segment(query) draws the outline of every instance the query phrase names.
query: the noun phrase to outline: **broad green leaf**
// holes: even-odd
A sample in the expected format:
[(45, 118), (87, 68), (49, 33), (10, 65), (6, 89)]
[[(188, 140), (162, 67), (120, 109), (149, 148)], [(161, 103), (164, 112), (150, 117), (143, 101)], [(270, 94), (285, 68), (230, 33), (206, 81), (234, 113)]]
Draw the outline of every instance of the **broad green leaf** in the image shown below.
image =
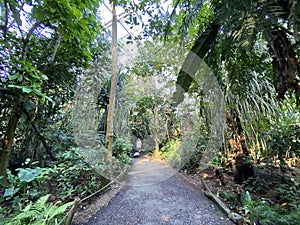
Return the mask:
[(43, 168), (28, 169), (24, 169), (23, 168), (19, 169), (19, 171), (18, 176), (20, 181), (23, 182), (27, 182), (27, 183), (32, 181), (41, 174), (44, 170)]
[(21, 188), (10, 187), (5, 189), (5, 194), (4, 192), (3, 197), (13, 197), (15, 193), (16, 194), (20, 189)]

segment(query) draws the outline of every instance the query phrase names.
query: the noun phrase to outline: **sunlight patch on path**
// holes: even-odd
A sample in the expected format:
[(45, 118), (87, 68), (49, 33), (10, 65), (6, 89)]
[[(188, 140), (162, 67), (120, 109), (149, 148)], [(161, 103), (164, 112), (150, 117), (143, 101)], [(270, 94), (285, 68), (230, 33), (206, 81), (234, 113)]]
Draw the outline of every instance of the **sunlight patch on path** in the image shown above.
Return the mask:
[(177, 170), (173, 169), (168, 165), (164, 162), (160, 160), (153, 160), (149, 158), (145, 157), (138, 159), (134, 159), (134, 161), (133, 165), (129, 171), (128, 174), (126, 181), (126, 184), (130, 186), (140, 186), (149, 185), (160, 182), (172, 176), (177, 173)]

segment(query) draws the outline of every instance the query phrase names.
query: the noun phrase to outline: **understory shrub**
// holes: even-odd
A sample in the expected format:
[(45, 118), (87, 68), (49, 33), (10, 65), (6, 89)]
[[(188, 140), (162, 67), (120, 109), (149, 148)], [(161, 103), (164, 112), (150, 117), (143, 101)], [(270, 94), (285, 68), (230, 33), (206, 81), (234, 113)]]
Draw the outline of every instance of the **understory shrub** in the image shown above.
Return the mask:
[(69, 150), (63, 153), (59, 156), (60, 160), (59, 164), (53, 166), (51, 180), (53, 187), (53, 182), (57, 187), (56, 194), (59, 199), (65, 200), (69, 198), (73, 198), (76, 196), (83, 197), (94, 192), (98, 188), (102, 186), (105, 179), (95, 172), (95, 170), (85, 161), (78, 148), (70, 148)]
[(71, 148), (57, 155), (59, 161), (53, 162), (47, 164), (48, 167), (39, 167), (37, 162), (31, 162), (28, 158), (23, 165), (27, 168), (20, 168), (15, 171), (19, 172), (14, 176), (8, 169), (7, 174), (8, 185), (4, 187), (0, 188), (0, 217), (7, 217), (16, 213), (25, 207), (23, 206), (36, 201), (43, 196), (51, 195), (50, 201), (69, 201), (77, 197), (83, 198), (99, 189), (107, 183), (107, 180), (95, 172), (95, 171), (89, 164), (85, 162), (78, 148)]
[(282, 106), (282, 112), (274, 119), (269, 122), (268, 126), (264, 127), (263, 136), (266, 141), (268, 152), (268, 156), (271, 157), (280, 159), (281, 163), (284, 163), (284, 159), (296, 157), (300, 157), (300, 119), (299, 121), (300, 113), (299, 111), (293, 102), (289, 103), (290, 102), (285, 102), (284, 106)]
[(165, 143), (163, 147), (161, 148), (162, 156), (162, 157), (168, 161), (169, 160), (170, 160), (177, 149), (179, 144), (179, 140), (178, 138), (175, 138), (171, 139)]
[(300, 207), (298, 204), (294, 205), (286, 204), (271, 204), (267, 201), (262, 200), (260, 201), (253, 201), (250, 196), (249, 192), (246, 192), (246, 196), (244, 204), (244, 208), (246, 215), (248, 215), (250, 219), (251, 225), (256, 224), (258, 220), (261, 224), (268, 225), (298, 225), (300, 216)]
[(208, 134), (206, 131), (202, 130), (198, 137), (198, 139), (196, 147), (194, 150), (194, 151), (187, 163), (186, 163), (182, 169), (185, 172), (189, 174), (191, 174), (194, 170), (200, 166), (200, 163), (202, 159), (203, 153), (206, 149), (207, 146), (206, 145), (209, 138)]
[(121, 137), (116, 137), (113, 144), (113, 157), (114, 155), (117, 159), (126, 164), (130, 164), (132, 160), (130, 157), (130, 155), (133, 149), (133, 145), (130, 139), (130, 137), (124, 136), (119, 136)]

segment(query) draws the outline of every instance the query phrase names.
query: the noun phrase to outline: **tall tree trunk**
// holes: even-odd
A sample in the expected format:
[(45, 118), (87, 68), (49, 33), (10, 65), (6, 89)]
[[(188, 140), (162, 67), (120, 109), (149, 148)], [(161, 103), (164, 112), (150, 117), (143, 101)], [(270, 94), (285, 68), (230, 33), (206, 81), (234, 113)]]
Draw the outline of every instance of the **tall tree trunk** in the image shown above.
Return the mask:
[(154, 138), (155, 146), (154, 155), (153, 153), (154, 158), (158, 158), (160, 154), (159, 149), (159, 141), (158, 132), (159, 128), (158, 113), (158, 107), (156, 106), (154, 110)]
[(106, 158), (107, 162), (110, 162), (112, 157), (113, 134), (114, 133), (113, 126), (113, 120), (115, 105), (116, 92), (118, 79), (118, 69), (117, 42), (117, 19), (115, 5), (113, 2), (112, 7), (112, 12), (113, 16), (112, 21), (112, 79), (111, 83), (109, 101), (107, 119), (106, 143), (106, 144), (108, 151)]
[(0, 161), (0, 176), (4, 176), (1, 180), (5, 181), (2, 183), (6, 183), (6, 169), (8, 168), (10, 157), (11, 152), (15, 134), (17, 124), (20, 118), (20, 113), (19, 107), (20, 109), (20, 104), (19, 99), (17, 99), (14, 104), (12, 110), (8, 125), (8, 127), (5, 135), (4, 140)]

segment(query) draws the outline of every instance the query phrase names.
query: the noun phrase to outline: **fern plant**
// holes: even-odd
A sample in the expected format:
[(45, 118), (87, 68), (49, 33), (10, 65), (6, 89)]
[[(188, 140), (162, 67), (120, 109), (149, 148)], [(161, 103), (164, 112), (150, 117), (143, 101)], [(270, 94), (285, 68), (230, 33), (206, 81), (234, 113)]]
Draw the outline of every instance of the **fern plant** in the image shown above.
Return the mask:
[(65, 212), (67, 208), (73, 204), (72, 202), (67, 203), (60, 206), (58, 206), (58, 204), (47, 203), (48, 200), (50, 196), (50, 194), (48, 194), (40, 198), (34, 203), (30, 202), (20, 213), (11, 219), (5, 224), (8, 225), (47, 225), (58, 224), (60, 216), (61, 215)]

